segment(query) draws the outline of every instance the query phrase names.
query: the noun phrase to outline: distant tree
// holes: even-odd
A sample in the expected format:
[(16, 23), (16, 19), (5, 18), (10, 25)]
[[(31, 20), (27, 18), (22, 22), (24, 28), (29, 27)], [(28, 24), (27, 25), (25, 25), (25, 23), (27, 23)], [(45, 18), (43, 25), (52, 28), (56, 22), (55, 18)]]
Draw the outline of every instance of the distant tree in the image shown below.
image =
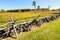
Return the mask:
[(37, 9), (38, 10), (40, 10), (40, 6), (38, 4)]
[(36, 1), (34, 0), (33, 3), (34, 9), (36, 9)]
[(1, 9), (1, 12), (5, 12), (5, 10), (3, 9)]
[(18, 12), (21, 12), (20, 8), (19, 10), (18, 8)]
[(48, 5), (48, 10), (50, 10), (50, 5)]
[(44, 10), (42, 11), (47, 10), (48, 10), (48, 8), (43, 8), (40, 10)]

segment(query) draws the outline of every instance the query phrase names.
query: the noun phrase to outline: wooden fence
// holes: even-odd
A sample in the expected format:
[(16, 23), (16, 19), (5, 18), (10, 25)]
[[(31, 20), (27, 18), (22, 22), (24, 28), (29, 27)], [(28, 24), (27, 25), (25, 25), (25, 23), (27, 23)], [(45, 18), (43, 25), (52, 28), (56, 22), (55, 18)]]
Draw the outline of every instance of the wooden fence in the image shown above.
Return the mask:
[(13, 24), (11, 27), (0, 29), (0, 39), (10, 37), (13, 35), (14, 31), (14, 27), (15, 27), (17, 33), (23, 32), (27, 32), (31, 30), (31, 27), (36, 26), (36, 27), (40, 27), (43, 23), (47, 23), (55, 20), (60, 17), (60, 13), (58, 13), (54, 15), (49, 17), (42, 18), (38, 18), (39, 16), (35, 18), (32, 22), (28, 22), (21, 24), (14, 25), (14, 26), (13, 28)]

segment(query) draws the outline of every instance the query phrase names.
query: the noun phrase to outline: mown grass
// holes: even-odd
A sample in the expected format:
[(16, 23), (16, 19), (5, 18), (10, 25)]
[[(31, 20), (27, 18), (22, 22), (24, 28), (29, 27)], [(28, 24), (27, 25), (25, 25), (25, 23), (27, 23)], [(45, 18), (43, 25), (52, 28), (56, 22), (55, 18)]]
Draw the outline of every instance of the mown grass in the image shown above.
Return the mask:
[(60, 19), (57, 20), (53, 22), (47, 23), (43, 26), (40, 28), (38, 29), (40, 30), (36, 30), (29, 33), (24, 36), (25, 35), (21, 36), (18, 37), (20, 37), (19, 40), (60, 40)]

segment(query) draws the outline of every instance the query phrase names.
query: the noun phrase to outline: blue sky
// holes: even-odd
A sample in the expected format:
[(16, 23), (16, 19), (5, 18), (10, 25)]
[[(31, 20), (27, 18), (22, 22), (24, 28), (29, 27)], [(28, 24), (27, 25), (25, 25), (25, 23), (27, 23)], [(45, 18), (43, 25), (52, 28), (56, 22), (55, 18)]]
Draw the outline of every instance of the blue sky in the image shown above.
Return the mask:
[[(0, 0), (0, 9), (7, 9), (5, 10), (12, 9), (19, 9), (17, 8), (21, 9), (28, 8), (33, 8), (32, 4), (33, 0)], [(47, 8), (48, 6), (49, 5), (50, 5), (50, 9), (53, 9), (60, 8), (60, 0), (36, 0), (36, 4), (39, 5), (40, 5), (41, 8)]]

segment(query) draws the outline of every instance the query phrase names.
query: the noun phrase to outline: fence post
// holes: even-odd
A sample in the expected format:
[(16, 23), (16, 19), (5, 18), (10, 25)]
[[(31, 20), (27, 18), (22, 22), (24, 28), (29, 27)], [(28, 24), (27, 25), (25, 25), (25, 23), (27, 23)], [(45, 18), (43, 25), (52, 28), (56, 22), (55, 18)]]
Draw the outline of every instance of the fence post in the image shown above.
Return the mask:
[(10, 16), (10, 20), (13, 28), (14, 28), (14, 32), (16, 36), (17, 40), (18, 39), (18, 35), (15, 27), (14, 22), (12, 18), (12, 16)]

